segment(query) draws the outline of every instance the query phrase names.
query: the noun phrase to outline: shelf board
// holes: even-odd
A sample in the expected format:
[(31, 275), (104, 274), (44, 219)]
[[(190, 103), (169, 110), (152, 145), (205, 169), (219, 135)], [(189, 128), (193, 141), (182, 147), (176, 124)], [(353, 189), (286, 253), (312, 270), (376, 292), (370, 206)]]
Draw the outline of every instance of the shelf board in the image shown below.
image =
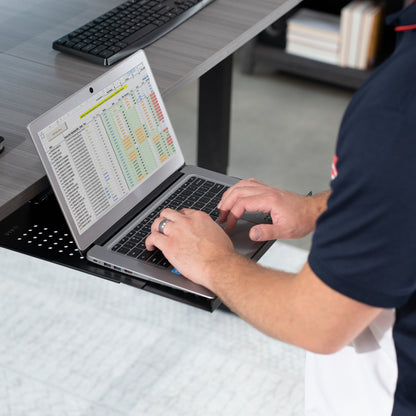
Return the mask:
[(372, 71), (370, 70), (361, 70), (342, 67), (286, 53), (284, 50), (277, 47), (263, 44), (256, 42), (255, 46), (248, 48), (252, 51), (247, 51), (247, 55), (252, 55), (244, 59), (250, 59), (252, 63), (244, 67), (249, 69), (245, 72), (251, 72), (256, 62), (261, 59), (272, 63), (278, 71), (286, 72), (308, 78), (340, 86), (347, 88), (356, 89), (368, 78)]

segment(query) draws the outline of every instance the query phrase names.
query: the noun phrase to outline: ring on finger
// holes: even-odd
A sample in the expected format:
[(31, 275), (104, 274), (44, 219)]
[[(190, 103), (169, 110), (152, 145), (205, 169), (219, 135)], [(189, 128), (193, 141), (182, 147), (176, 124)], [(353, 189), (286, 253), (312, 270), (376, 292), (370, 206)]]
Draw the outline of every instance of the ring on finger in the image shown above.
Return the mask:
[(164, 234), (164, 229), (166, 225), (169, 221), (168, 219), (166, 219), (162, 220), (159, 224), (158, 229), (159, 233)]

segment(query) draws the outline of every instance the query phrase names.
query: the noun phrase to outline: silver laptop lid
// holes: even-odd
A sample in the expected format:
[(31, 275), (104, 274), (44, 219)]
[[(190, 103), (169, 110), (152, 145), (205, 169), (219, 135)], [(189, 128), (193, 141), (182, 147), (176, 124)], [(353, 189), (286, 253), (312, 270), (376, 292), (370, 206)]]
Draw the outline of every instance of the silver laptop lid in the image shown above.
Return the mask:
[(146, 57), (143, 51), (138, 51), (28, 125), (29, 131), (78, 248), (84, 250), (94, 243), (106, 230), (120, 219), (158, 185), (184, 164), (184, 159)]

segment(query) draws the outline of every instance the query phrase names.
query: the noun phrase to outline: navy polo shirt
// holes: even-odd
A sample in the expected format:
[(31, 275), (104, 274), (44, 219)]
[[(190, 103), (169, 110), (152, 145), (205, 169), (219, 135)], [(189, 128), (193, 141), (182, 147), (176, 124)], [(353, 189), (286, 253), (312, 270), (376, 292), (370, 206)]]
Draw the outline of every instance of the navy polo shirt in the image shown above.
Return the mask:
[[(397, 359), (398, 376), (391, 415), (416, 415), (416, 76), (416, 32), (411, 26), (402, 32), (398, 32), (397, 46), (392, 56), (380, 66), (354, 96), (345, 114), (340, 128), (333, 168), (332, 192), (328, 202), (328, 208), (318, 220), (309, 258), (309, 264), (316, 275), (331, 288), (361, 302), (378, 307), (395, 309), (395, 321), (393, 325), (393, 336)], [(395, 26), (416, 25), (416, 3), (390, 18)]]

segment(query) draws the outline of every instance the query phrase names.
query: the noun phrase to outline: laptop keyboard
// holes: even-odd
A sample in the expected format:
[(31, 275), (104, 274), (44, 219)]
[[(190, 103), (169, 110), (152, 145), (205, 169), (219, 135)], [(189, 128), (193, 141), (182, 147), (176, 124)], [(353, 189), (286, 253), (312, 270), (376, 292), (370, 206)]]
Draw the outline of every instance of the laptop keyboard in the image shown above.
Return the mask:
[(129, 0), (53, 42), (53, 48), (62, 52), (73, 54), (95, 63), (103, 65), (109, 65), (152, 43), (185, 21), (214, 0)]
[(219, 213), (217, 206), (220, 201), (223, 194), (228, 188), (227, 186), (197, 177), (190, 177), (186, 182), (152, 212), (140, 223), (124, 237), (119, 240), (112, 248), (112, 250), (140, 260), (164, 267), (170, 267), (169, 263), (160, 250), (150, 251), (146, 250), (145, 244), (145, 240), (150, 233), (152, 223), (162, 210), (166, 208), (171, 208), (177, 210), (184, 208), (189, 208), (198, 210), (208, 213), (215, 221), (218, 217)]

